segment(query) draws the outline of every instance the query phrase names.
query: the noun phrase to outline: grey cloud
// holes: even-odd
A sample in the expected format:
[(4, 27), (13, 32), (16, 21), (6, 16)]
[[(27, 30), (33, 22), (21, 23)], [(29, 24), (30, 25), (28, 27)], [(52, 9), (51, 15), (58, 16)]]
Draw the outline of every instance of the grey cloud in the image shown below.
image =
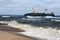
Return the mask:
[[(31, 12), (32, 9), (31, 8), (35, 6), (35, 8), (36, 6), (39, 11), (41, 10), (41, 11), (45, 8), (51, 8), (56, 7), (56, 2), (57, 3), (59, 3), (57, 6), (59, 6), (60, 3), (57, 1), (55, 0), (0, 0), (0, 12), (4, 13), (17, 13), (21, 12), (21, 13), (25, 12), (25, 11), (29, 12), (27, 11)], [(17, 12), (15, 12), (15, 11), (16, 11)], [(23, 11), (23, 12), (22, 12), (22, 11)]]

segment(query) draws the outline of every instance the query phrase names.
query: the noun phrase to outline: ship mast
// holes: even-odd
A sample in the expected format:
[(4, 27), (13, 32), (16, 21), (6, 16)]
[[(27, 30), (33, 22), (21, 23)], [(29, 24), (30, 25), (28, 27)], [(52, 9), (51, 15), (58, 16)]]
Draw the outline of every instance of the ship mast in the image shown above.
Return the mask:
[(44, 10), (44, 13), (47, 13), (48, 11), (48, 9), (46, 7)]
[(34, 7), (32, 8), (33, 12), (31, 13), (37, 14), (38, 12)]

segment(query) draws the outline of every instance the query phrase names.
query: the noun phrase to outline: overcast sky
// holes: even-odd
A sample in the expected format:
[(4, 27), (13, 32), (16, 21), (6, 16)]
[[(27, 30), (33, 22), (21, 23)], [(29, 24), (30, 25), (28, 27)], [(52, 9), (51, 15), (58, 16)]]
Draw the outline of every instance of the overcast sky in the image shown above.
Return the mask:
[(40, 12), (44, 12), (42, 11), (46, 8), (50, 11), (56, 12), (55, 13), (56, 15), (60, 15), (59, 12), (60, 14), (60, 0), (0, 0), (0, 14), (4, 14), (13, 15), (20, 15), (30, 12), (32, 12), (32, 7), (34, 7)]

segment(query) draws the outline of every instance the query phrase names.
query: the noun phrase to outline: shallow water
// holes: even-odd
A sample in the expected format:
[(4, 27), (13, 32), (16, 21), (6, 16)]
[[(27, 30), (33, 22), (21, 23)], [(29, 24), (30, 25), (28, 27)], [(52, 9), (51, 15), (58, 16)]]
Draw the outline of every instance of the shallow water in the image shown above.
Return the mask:
[[(58, 27), (53, 28), (53, 27), (50, 26), (44, 27), (40, 25), (39, 27), (34, 25), (33, 27), (33, 25), (24, 23), (23, 25), (23, 23), (11, 22), (10, 21), (9, 25), (17, 28), (24, 29), (26, 31), (24, 32), (17, 32), (18, 34), (22, 34), (32, 37), (40, 38), (50, 40), (60, 40), (60, 28), (58, 31), (57, 29)], [(56, 25), (56, 24), (55, 23), (55, 25)]]

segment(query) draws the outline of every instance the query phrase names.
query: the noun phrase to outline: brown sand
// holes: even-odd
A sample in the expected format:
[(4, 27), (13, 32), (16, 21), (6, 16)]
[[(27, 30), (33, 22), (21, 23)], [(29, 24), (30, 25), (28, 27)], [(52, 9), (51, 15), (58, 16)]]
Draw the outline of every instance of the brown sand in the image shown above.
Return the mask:
[(8, 24), (0, 23), (0, 40), (35, 40), (35, 39), (24, 35), (13, 33), (16, 32), (26, 32), (23, 30), (18, 28), (14, 28), (7, 25)]
[(28, 37), (20, 35), (19, 35), (12, 33), (7, 32), (3, 31), (0, 31), (0, 40), (36, 40), (33, 38)]
[(14, 28), (7, 25), (8, 24), (2, 24), (4, 23), (1, 24), (0, 22), (0, 40), (46, 40), (44, 39), (40, 39), (42, 38), (36, 39), (38, 38), (31, 37), (21, 34), (17, 34), (14, 32), (26, 32), (23, 30), (18, 28)]
[(26, 32), (23, 30), (18, 28), (14, 28), (7, 25), (0, 25), (0, 31), (4, 31), (15, 32)]
[(16, 32), (26, 32), (23, 30), (18, 28), (14, 28), (9, 26), (6, 24), (0, 23), (0, 40), (36, 40), (34, 38), (30, 37), (20, 34), (13, 33)]

